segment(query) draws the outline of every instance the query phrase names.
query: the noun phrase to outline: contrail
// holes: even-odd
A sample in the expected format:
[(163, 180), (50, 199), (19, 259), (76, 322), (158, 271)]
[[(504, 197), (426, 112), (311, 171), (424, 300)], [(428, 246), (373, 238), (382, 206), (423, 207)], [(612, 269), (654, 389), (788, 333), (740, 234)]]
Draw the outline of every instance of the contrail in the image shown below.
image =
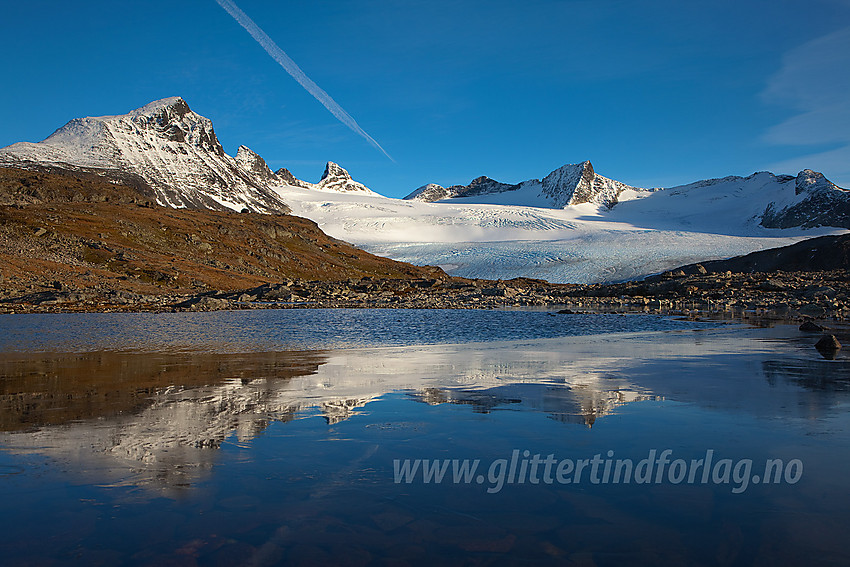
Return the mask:
[(278, 63), (306, 90), (332, 113), (339, 121), (364, 138), (393, 162), (393, 158), (381, 147), (379, 143), (363, 130), (351, 116), (322, 89), (303, 72), (298, 66), (255, 22), (230, 0), (215, 0), (218, 4), (234, 18), (265, 50)]

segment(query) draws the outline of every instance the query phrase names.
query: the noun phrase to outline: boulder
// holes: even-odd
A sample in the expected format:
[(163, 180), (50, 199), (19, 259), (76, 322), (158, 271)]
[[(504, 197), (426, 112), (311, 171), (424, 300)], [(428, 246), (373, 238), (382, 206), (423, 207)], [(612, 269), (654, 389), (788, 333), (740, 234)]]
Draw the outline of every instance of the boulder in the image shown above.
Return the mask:
[(198, 297), (193, 297), (183, 302), (177, 304), (173, 307), (181, 309), (187, 309), (191, 311), (210, 311), (228, 309), (231, 307), (231, 302), (226, 299), (207, 296), (202, 296)]
[(841, 349), (841, 344), (834, 335), (824, 335), (814, 346), (820, 351), (834, 352)]
[(807, 332), (823, 332), (827, 328), (817, 324), (810, 320), (807, 320), (800, 325), (799, 330)]

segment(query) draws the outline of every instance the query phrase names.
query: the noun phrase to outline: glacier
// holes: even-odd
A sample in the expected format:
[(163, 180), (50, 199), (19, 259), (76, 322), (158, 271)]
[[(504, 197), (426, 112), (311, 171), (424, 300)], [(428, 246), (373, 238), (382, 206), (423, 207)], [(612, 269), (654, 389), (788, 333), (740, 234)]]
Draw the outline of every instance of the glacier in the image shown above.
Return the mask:
[(558, 209), (509, 205), (465, 204), (449, 200), (432, 203), (388, 198), (379, 195), (337, 194), (287, 186), (276, 187), (282, 199), (289, 203), (295, 214), (314, 220), (329, 235), (353, 243), (374, 254), (416, 264), (438, 265), (453, 276), (493, 279), (531, 277), (555, 282), (583, 283), (625, 281), (664, 271), (686, 264), (729, 257), (791, 244), (810, 237), (846, 232), (829, 226), (815, 229), (767, 229), (757, 224), (758, 202), (744, 206), (751, 192), (758, 193), (763, 176), (750, 181), (746, 190), (729, 195), (726, 184), (716, 184), (701, 192), (699, 187), (683, 187), (666, 196), (662, 191), (621, 203), (612, 210), (590, 204)]

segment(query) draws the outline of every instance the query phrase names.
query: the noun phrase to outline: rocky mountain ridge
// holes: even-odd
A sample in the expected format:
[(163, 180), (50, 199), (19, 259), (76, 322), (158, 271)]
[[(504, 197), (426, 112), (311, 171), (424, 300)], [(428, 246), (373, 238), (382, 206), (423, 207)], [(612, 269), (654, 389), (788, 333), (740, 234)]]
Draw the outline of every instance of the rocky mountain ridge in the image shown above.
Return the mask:
[(648, 192), (653, 190), (636, 188), (596, 174), (590, 161), (585, 161), (579, 164), (567, 164), (553, 171), (542, 179), (532, 179), (516, 184), (505, 184), (484, 176), (476, 178), (467, 185), (456, 185), (446, 188), (433, 183), (420, 187), (403, 199), (431, 202), (447, 199), (459, 199), (506, 193), (517, 195), (524, 194), (524, 198), (529, 201), (538, 201), (540, 206), (547, 206), (553, 208), (564, 208), (568, 206), (590, 203), (611, 208), (617, 204), (619, 195), (626, 190)]
[(290, 209), (273, 188), (282, 185), (337, 191), (371, 192), (364, 186), (352, 180), (350, 174), (336, 163), (328, 162), (322, 179), (316, 184), (297, 179), (284, 167), (273, 173), (263, 158), (244, 145), (240, 146), (235, 157), (227, 155), (217, 137), (211, 120), (193, 112), (181, 97), (171, 97), (150, 103), (125, 115), (77, 118), (72, 120), (40, 143), (19, 142), (0, 150), (0, 166), (51, 172), (93, 173), (118, 182), (131, 185), (158, 204), (178, 208), (247, 211), (265, 213), (288, 213)]
[[(597, 174), (588, 160), (579, 164), (566, 165), (552, 172), (542, 179), (534, 179), (515, 184), (502, 183), (485, 176), (478, 177), (468, 184), (445, 187), (435, 184), (427, 184), (410, 193), (405, 199), (427, 202), (444, 202), (521, 205), (561, 209), (577, 205), (590, 204), (599, 206), (601, 211), (609, 211), (624, 202), (647, 201), (636, 216), (642, 216), (645, 212), (667, 209), (677, 217), (697, 212), (706, 200), (716, 201), (728, 197), (750, 194), (756, 209), (752, 218), (762, 227), (771, 229), (808, 228), (827, 226), (850, 229), (850, 191), (837, 186), (818, 172), (808, 169), (803, 170), (795, 176), (758, 172), (746, 177), (734, 176), (704, 180), (676, 187), (647, 189), (630, 186)], [(675, 199), (652, 210), (653, 206), (669, 195)], [(690, 208), (680, 197), (691, 198)]]
[(761, 225), (767, 228), (788, 228), (800, 226), (807, 228), (822, 226), (831, 226), (850, 228), (850, 191), (839, 187), (828, 180), (821, 173), (808, 169), (802, 171), (793, 180), (795, 184), (795, 194), (801, 197), (800, 201), (780, 208), (773, 203), (769, 204), (762, 217)]

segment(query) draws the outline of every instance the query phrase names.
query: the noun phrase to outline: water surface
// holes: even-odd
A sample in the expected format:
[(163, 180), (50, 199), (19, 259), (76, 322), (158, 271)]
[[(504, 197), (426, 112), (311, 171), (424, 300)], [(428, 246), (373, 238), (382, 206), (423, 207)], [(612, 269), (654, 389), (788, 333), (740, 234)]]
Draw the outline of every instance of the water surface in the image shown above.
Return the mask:
[[(690, 323), (655, 317), (557, 316), (539, 312), (306, 311), (201, 314), (70, 316), (17, 316), (0, 319), (6, 333), (0, 336), (0, 510), (5, 526), (0, 548), (5, 564), (164, 565), (502, 565), (506, 564), (651, 565), (847, 564), (850, 558), (842, 537), (850, 527), (845, 472), (850, 469), (850, 367), (844, 354), (828, 361), (811, 346), (816, 339), (788, 326), (760, 329)], [(536, 455), (574, 463), (595, 458), (638, 462), (667, 450), (670, 462), (706, 459), (753, 464), (745, 480), (730, 473), (727, 482), (674, 481), (668, 465), (659, 482), (603, 482), (603, 464), (594, 483), (590, 470), (546, 482), (541, 465), (533, 483), (528, 462)], [(442, 482), (397, 478), (398, 463), (437, 459), (480, 461), (476, 474), (454, 483), (450, 467)], [(801, 463), (801, 469), (775, 483), (755, 482), (768, 458)], [(496, 473), (519, 455), (513, 481)]]
[(564, 316), (536, 310), (328, 309), (266, 310), (221, 311), (201, 313), (119, 313), (11, 315), (0, 318), (0, 351), (44, 351), (85, 352), (99, 350), (136, 350), (147, 352), (174, 350), (237, 352), (390, 346), (544, 338), (622, 332), (683, 329), (706, 326), (649, 315), (576, 315)]

